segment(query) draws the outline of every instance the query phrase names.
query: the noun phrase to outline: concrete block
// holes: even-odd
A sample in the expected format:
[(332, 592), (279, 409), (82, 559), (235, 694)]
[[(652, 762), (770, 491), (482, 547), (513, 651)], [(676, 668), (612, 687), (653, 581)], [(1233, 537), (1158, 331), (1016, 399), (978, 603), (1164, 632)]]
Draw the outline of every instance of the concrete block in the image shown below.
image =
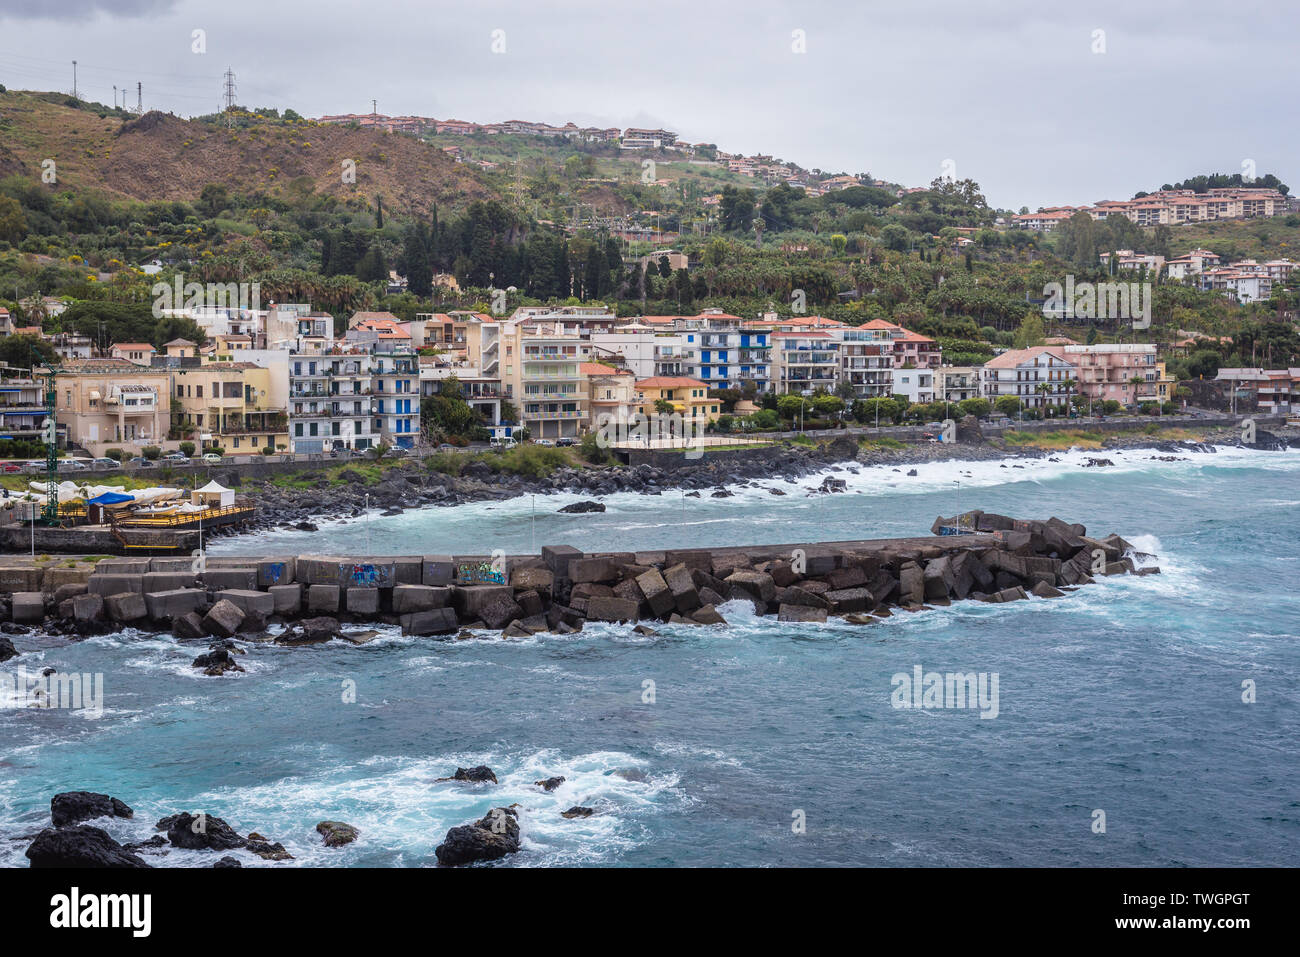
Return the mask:
[(12, 566), (0, 568), (0, 592), (11, 593), (41, 591), (45, 570), (34, 567)]
[(423, 583), (423, 556), (404, 556), (391, 559), (393, 566), (393, 576), (392, 583), (394, 587), (401, 584), (412, 585), (419, 585)]
[(281, 585), (287, 585), (295, 582), (296, 566), (296, 559), (292, 557), (272, 558), (257, 561), (257, 587), (264, 588)]
[(621, 622), (636, 621), (638, 616), (639, 603), (628, 599), (613, 597), (596, 596), (589, 599), (586, 617), (593, 621)]
[(546, 565), (552, 572), (557, 580), (569, 580), (569, 565), (573, 560), (583, 558), (585, 553), (569, 545), (559, 545), (557, 546), (544, 546), (541, 550), (541, 556)]
[(354, 614), (361, 614), (374, 615), (379, 611), (379, 589), (372, 587), (351, 587), (346, 590), (346, 599), (347, 611)]
[(93, 622), (102, 617), (104, 610), (104, 601), (103, 596), (96, 594), (84, 594), (71, 599), (74, 619), (78, 622)]
[(422, 584), (436, 586), (451, 585), (455, 577), (455, 564), (451, 555), (425, 555), (422, 560)]
[(89, 578), (88, 587), (89, 592), (104, 595), (118, 594), (124, 592), (143, 593), (143, 573), (119, 574), (115, 573), (105, 574), (98, 571)]
[(296, 570), (296, 577), (298, 581), (310, 585), (339, 585), (339, 570), (342, 559), (328, 556), (301, 556), (297, 559)]
[(336, 614), (339, 610), (340, 590), (337, 584), (313, 584), (308, 587), (308, 611), (314, 614), (325, 613)]
[(232, 637), (237, 633), (245, 618), (244, 612), (232, 602), (223, 599), (216, 602), (203, 618), (203, 627), (207, 633), (220, 637), (228, 638)]
[(218, 598), (231, 602), (246, 615), (255, 614), (263, 618), (270, 617), (275, 611), (275, 599), (270, 593), (256, 590), (234, 589), (228, 589), (220, 592)]
[(269, 586), (268, 593), (273, 598), (273, 613), (281, 615), (297, 615), (301, 609), (302, 601), (302, 587), (296, 584), (285, 584)]
[(206, 603), (207, 598), (205, 590), (194, 588), (178, 589), (145, 594), (144, 598), (150, 619), (160, 621), (169, 620), (182, 617)]
[(457, 585), (452, 589), (452, 604), (461, 619), (469, 621), (480, 618), (482, 610), (495, 600), (501, 597), (512, 600), (513, 590), (507, 585), (471, 585), (467, 586)]
[(620, 576), (619, 564), (613, 559), (608, 557), (572, 558), (568, 564), (568, 578), (575, 583), (611, 583), (619, 580)]
[(676, 598), (658, 569), (652, 568), (636, 578), (635, 581), (655, 615), (662, 616), (667, 614), (676, 607)]
[(224, 568), (213, 568), (209, 567), (202, 576), (203, 583), (210, 589), (221, 590), (257, 590), (257, 585), (258, 572), (256, 567)]
[(189, 570), (181, 572), (150, 572), (142, 575), (142, 589), (144, 593), (159, 592), (194, 587), (196, 580), (195, 574)]
[(411, 584), (399, 584), (393, 588), (393, 612), (399, 615), (425, 611), (448, 606), (451, 598), (451, 588)]
[[(42, 590), (52, 592), (65, 585), (79, 584), (83, 585), (88, 583), (95, 567), (87, 563), (80, 563), (74, 567), (70, 568), (61, 566), (49, 567), (45, 569), (42, 584)], [(8, 590), (0, 586), (0, 591)]]
[(455, 584), (472, 585), (503, 585), (509, 582), (510, 566), (503, 556), (483, 555), (454, 555), (453, 559), (455, 564)]
[(395, 564), (391, 559), (366, 559), (349, 562), (340, 562), (339, 567), (338, 585), (345, 588), (390, 588), (394, 586)]
[(193, 558), (188, 557), (178, 558), (152, 558), (149, 562), (149, 572), (171, 572), (175, 573), (186, 572), (192, 572), (193, 564)]
[(116, 595), (106, 596), (104, 600), (107, 614), (110, 620), (122, 623), (130, 623), (147, 617), (148, 611), (144, 596), (138, 593), (126, 592)]
[(121, 557), (102, 559), (96, 566), (98, 572), (106, 574), (144, 574), (151, 570), (151, 558), (131, 558)]
[(15, 622), (22, 623), (36, 623), (42, 621), (45, 613), (44, 596), (40, 591), (28, 591), (26, 592), (15, 592), (12, 596), (12, 617)]
[(452, 608), (444, 607), (431, 610), (402, 615), (400, 621), (403, 635), (435, 635), (455, 632), (458, 627), (457, 617)]

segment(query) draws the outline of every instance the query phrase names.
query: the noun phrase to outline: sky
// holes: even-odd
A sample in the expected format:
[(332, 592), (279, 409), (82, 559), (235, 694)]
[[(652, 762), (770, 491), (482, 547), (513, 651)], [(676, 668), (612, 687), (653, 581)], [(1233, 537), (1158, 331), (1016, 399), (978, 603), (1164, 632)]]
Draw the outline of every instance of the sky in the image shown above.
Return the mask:
[(720, 2), (716, 0), (591, 0), (434, 2), (317, 0), (0, 0), (0, 84), (16, 89), (71, 90), (74, 58), (79, 95), (108, 104), (118, 88), (143, 83), (143, 106), (191, 117), (219, 109), (224, 71), (234, 70), (240, 106), (293, 108), (303, 115), (378, 111), (487, 122), (515, 119), (584, 125), (662, 127), (733, 153), (763, 153), (829, 172), (867, 173), (912, 187), (949, 174), (978, 181), (992, 206), (1015, 209), (1119, 199), (1203, 172), (1272, 172), (1297, 189), (1300, 128), (1295, 122), (1294, 58), (1300, 3), (1263, 2), (990, 0), (960, 2), (845, 0)]

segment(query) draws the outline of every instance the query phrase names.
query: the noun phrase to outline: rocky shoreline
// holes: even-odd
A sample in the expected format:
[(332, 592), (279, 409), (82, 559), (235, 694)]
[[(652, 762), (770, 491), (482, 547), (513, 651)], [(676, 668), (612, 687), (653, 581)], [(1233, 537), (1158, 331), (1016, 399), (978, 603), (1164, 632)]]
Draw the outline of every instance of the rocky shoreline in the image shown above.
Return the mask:
[[(851, 437), (839, 437), (812, 447), (786, 441), (758, 457), (731, 459), (719, 456), (670, 470), (649, 466), (562, 467), (539, 479), (498, 472), (482, 461), (470, 462), (455, 476), (429, 470), (417, 461), (403, 462), (388, 469), (377, 484), (366, 486), (358, 473), (341, 472), (342, 486), (322, 478), (308, 489), (283, 488), (270, 482), (239, 484), (235, 475), (225, 479), (258, 506), (258, 518), (242, 526), (214, 530), (212, 537), (279, 529), (316, 531), (319, 520), (349, 521), (364, 516), (367, 505), (385, 515), (397, 515), (406, 510), (505, 500), (525, 495), (567, 493), (595, 498), (625, 492), (654, 495), (680, 491), (690, 497), (724, 497), (733, 489), (775, 480), (796, 480), (824, 472), (883, 466), (902, 469), (940, 461), (969, 462), (1054, 458), (1060, 451), (985, 443), (975, 429), (973, 441), (905, 445), (900, 448), (861, 445)], [(1241, 436), (1237, 430), (1220, 430), (1207, 434), (1204, 441), (1162, 440), (1150, 435), (1117, 435), (1107, 438), (1096, 452), (1097, 465), (1104, 463), (1106, 450), (1142, 450), (1168, 462), (1189, 452), (1216, 452), (1219, 447), (1242, 447)], [(1300, 445), (1300, 430), (1281, 429), (1276, 433), (1260, 431), (1252, 448), (1272, 451)], [(572, 509), (598, 511), (604, 508)]]

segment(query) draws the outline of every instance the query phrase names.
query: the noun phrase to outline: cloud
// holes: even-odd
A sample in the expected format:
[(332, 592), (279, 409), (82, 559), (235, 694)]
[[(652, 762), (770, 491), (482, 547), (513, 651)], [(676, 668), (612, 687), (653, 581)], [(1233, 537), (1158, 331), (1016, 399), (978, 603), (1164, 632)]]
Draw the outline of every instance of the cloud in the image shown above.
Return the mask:
[(30, 0), (0, 0), (0, 19), (21, 20), (81, 20), (99, 14), (111, 17), (134, 18), (169, 11), (176, 6), (177, 0), (41, 0), (37, 3)]

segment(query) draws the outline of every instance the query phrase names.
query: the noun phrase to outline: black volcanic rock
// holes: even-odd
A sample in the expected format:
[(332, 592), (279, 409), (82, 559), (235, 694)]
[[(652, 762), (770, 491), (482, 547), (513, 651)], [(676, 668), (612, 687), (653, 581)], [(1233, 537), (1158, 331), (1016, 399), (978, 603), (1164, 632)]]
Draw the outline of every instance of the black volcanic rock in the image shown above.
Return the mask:
[(103, 830), (94, 826), (79, 825), (71, 827), (47, 829), (41, 832), (25, 852), (33, 868), (66, 868), (89, 869), (124, 868), (148, 868), (152, 866), (137, 855), (126, 849)]
[(106, 794), (84, 791), (57, 793), (51, 800), (51, 819), (55, 828), (66, 827), (99, 817), (109, 816), (114, 817), (133, 818), (133, 810), (123, 802)]

